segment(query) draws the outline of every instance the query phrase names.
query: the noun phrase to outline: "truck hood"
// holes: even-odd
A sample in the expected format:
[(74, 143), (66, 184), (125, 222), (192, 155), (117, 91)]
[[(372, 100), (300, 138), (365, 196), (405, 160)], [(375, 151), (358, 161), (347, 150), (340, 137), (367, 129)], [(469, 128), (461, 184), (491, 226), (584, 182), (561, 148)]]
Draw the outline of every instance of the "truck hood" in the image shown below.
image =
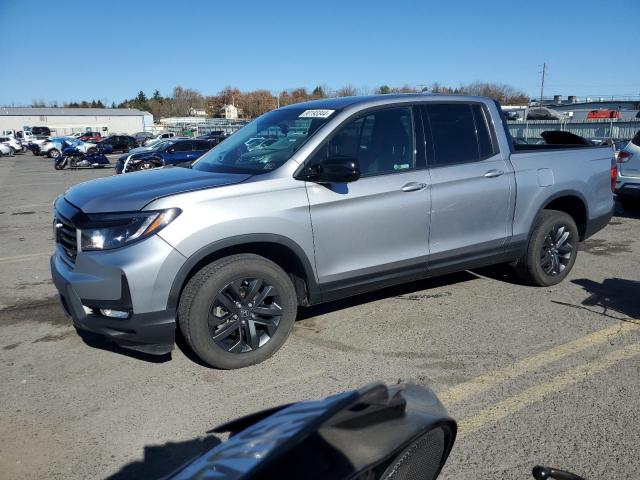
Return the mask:
[(64, 198), (69, 202), (86, 213), (98, 213), (136, 211), (141, 209), (150, 202), (158, 198), (180, 193), (239, 183), (249, 178), (250, 174), (235, 174), (213, 173), (178, 167), (166, 167), (147, 171), (136, 172), (93, 180), (79, 184), (71, 188), (65, 193)]

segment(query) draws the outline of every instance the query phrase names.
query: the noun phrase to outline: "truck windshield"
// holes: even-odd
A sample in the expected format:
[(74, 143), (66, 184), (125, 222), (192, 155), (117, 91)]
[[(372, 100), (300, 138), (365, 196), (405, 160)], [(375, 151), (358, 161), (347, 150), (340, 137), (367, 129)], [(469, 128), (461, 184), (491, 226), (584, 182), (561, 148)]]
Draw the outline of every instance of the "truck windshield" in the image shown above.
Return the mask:
[(332, 110), (317, 110), (289, 108), (280, 110), (275, 110), (265, 114), (250, 123), (201, 157), (192, 167), (194, 169), (218, 173), (239, 173), (258, 174), (272, 171), (284, 164), (311, 136), (336, 113)]

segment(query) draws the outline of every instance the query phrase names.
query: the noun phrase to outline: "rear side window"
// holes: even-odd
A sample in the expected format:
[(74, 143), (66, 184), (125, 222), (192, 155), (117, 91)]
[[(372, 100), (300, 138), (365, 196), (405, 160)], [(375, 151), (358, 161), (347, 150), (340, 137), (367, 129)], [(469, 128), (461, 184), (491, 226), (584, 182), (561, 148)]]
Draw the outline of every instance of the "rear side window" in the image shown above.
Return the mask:
[(479, 161), (479, 155), (478, 144), (475, 132), (475, 126), (471, 106), (467, 104), (435, 104), (426, 106), (430, 123), (435, 158), (433, 163), (437, 166), (450, 165)]
[(472, 107), (477, 134), (480, 159), (485, 159), (497, 153), (497, 150), (494, 145), (488, 121), (486, 110), (480, 104), (474, 104)]
[(426, 106), (425, 127), (427, 138), (430, 130), (433, 143), (433, 157), (430, 162), (435, 166), (443, 166), (474, 162), (493, 156), (497, 151), (484, 109), (479, 105), (473, 104), (453, 103), (451, 104), (430, 104)]
[(194, 150), (201, 151), (207, 151), (211, 149), (212, 148), (212, 144), (208, 142), (204, 141), (198, 141), (194, 142)]
[(173, 145), (173, 147), (174, 151), (178, 152), (191, 151), (192, 149), (192, 143), (190, 142), (177, 142), (177, 143)]
[(640, 147), (640, 129), (636, 134), (631, 141), (633, 144)]

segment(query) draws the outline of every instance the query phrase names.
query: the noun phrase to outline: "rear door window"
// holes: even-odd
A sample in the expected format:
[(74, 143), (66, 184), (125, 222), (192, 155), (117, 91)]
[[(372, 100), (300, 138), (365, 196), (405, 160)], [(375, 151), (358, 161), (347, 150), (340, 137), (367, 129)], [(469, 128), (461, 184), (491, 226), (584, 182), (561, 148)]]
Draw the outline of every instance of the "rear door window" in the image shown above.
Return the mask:
[(480, 157), (479, 144), (471, 105), (462, 103), (453, 103), (449, 104), (430, 104), (426, 106), (425, 127), (427, 137), (430, 129), (433, 145), (433, 158), (430, 162), (435, 166), (444, 166), (479, 161)]
[(199, 151), (207, 151), (211, 149), (212, 148), (212, 144), (208, 142), (204, 141), (195, 141), (194, 144), (194, 150)]

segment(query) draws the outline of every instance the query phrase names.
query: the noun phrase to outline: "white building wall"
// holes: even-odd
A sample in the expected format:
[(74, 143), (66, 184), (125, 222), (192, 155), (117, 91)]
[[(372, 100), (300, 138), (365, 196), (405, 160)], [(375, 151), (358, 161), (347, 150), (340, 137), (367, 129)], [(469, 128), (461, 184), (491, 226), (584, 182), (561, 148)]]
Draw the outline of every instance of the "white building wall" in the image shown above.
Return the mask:
[(111, 116), (59, 115), (36, 116), (26, 115), (0, 115), (0, 130), (23, 130), (25, 126), (47, 126), (52, 130), (52, 134), (61, 136), (90, 129), (93, 131), (99, 131), (103, 136), (106, 134), (131, 134), (145, 130), (145, 115), (133, 116)]

